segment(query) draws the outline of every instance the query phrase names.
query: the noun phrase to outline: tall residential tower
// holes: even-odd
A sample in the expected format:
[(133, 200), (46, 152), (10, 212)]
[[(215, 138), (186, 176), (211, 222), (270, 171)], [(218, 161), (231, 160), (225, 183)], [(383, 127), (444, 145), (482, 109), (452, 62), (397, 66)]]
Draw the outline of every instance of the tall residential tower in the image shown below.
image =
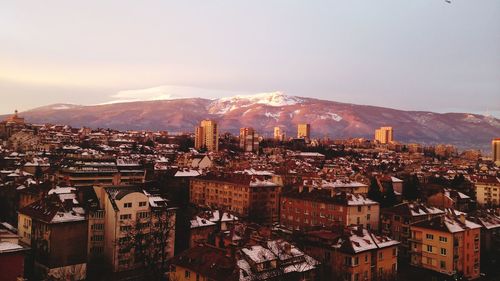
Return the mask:
[(390, 143), (394, 141), (393, 136), (393, 128), (391, 127), (380, 127), (380, 128), (375, 130), (375, 140), (379, 142), (381, 144), (386, 144)]
[(219, 141), (218, 126), (216, 122), (212, 120), (203, 120), (198, 127), (195, 128), (195, 149), (205, 148), (209, 151), (218, 151), (219, 145)]
[(298, 124), (297, 134), (297, 138), (301, 138), (310, 139), (310, 124)]

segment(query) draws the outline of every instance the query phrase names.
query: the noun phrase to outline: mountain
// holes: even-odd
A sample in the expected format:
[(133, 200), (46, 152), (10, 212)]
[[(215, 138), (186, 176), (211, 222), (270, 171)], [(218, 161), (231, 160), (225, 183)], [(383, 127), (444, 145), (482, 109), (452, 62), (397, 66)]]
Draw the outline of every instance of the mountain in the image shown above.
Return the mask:
[(192, 132), (200, 120), (207, 118), (218, 120), (221, 132), (239, 133), (239, 128), (250, 126), (255, 128), (264, 135), (272, 136), (274, 126), (282, 126), (286, 131), (288, 136), (295, 136), (297, 123), (310, 123), (313, 136), (318, 137), (328, 136), (332, 138), (364, 137), (372, 139), (375, 128), (388, 125), (393, 127), (396, 140), (404, 142), (416, 142), (429, 144), (448, 143), (464, 148), (488, 148), (492, 138), (500, 137), (500, 120), (491, 116), (463, 113), (437, 113), (421, 111), (406, 111), (380, 107), (350, 104), (324, 100), (286, 95), (280, 92), (243, 96), (242, 95), (217, 99), (190, 98), (83, 106), (66, 104), (59, 104), (42, 107), (20, 113), (30, 123), (49, 123), (119, 129), (143, 129)]

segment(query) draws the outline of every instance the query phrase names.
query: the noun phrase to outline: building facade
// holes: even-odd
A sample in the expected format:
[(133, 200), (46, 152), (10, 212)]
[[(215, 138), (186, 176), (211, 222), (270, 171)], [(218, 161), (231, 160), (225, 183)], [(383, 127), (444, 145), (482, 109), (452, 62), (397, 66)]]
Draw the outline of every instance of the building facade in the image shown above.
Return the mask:
[(458, 216), (448, 214), (443, 216), (435, 217), (426, 221), (422, 221), (411, 225), (410, 252), (411, 257), (410, 262), (412, 266), (424, 268), (435, 272), (444, 279), (459, 273), (469, 279), (475, 279), (480, 277), (480, 232), (481, 226), (466, 219), (464, 213)]
[(381, 224), (381, 231), (383, 234), (388, 235), (402, 243), (398, 246), (400, 247), (399, 256), (403, 258), (409, 258), (410, 243), (409, 240), (411, 237), (410, 226), (417, 222), (428, 220), (436, 216), (443, 215), (445, 212), (437, 208), (428, 206), (420, 203), (411, 203), (405, 202), (390, 208), (386, 208), (381, 210), (380, 220)]
[(394, 280), (398, 269), (398, 246), (399, 242), (386, 236), (376, 235), (372, 232), (360, 226), (351, 226), (346, 228), (339, 228), (335, 230), (317, 230), (306, 232), (304, 236), (304, 251), (316, 259), (323, 264), (322, 280), (344, 280), (348, 281), (375, 280)]
[(268, 180), (248, 175), (241, 174), (239, 175), (209, 175), (190, 179), (190, 202), (198, 205), (211, 207), (215, 209), (227, 210), (243, 217), (251, 218), (263, 222), (270, 222), (278, 220), (278, 210), (279, 196), (281, 188), (280, 186)]
[(279, 127), (274, 127), (274, 139), (277, 141), (284, 141), (286, 137), (286, 135), (284, 131)]
[(500, 180), (498, 177), (487, 175), (481, 175), (483, 176), (474, 177), (473, 182), (475, 187), (476, 197), (477, 203), (482, 206), (500, 206)]
[(388, 126), (384, 127), (380, 127), (380, 128), (375, 130), (375, 140), (379, 142), (381, 144), (388, 144), (394, 141), (393, 136), (393, 128), (391, 127), (386, 127)]
[(240, 131), (239, 139), (239, 143), (240, 149), (241, 149), (246, 152), (258, 152), (259, 150), (259, 137), (258, 135), (253, 128), (241, 128)]
[(323, 226), (327, 227), (336, 226), (362, 225), (368, 229), (378, 229), (379, 219), (379, 203), (369, 199), (365, 195), (359, 194), (354, 194), (325, 189), (310, 188), (302, 188), (282, 194), (280, 208), (280, 223), (285, 226), (292, 229), (309, 229), (318, 226)]
[(215, 121), (211, 120), (201, 120), (200, 126), (196, 127), (195, 132), (195, 148), (198, 149), (205, 148), (209, 151), (218, 151), (219, 147), (219, 132), (218, 125)]
[[(103, 253), (106, 260), (111, 266), (113, 272), (129, 271), (141, 268), (154, 261), (158, 263), (165, 263), (167, 259), (173, 257), (175, 238), (175, 212), (162, 197), (149, 195), (137, 186), (111, 186), (109, 187), (98, 187), (96, 191), (104, 211), (104, 246)], [(159, 261), (157, 257), (163, 257)]]
[(310, 139), (311, 135), (310, 136), (311, 132), (310, 124), (298, 124), (297, 133), (297, 138), (299, 138)]
[(492, 155), (493, 161), (496, 165), (500, 166), (500, 138), (496, 138), (492, 140)]

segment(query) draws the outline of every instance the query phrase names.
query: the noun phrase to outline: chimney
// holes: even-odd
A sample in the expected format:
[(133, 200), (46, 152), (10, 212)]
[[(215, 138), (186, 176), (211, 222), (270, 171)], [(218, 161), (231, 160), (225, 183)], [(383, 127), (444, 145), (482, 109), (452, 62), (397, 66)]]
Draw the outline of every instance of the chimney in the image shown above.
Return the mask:
[(64, 206), (66, 210), (69, 210), (73, 208), (73, 199), (65, 199), (64, 202)]
[(364, 235), (363, 230), (363, 226), (361, 225), (357, 225), (359, 226), (356, 226), (355, 230), (355, 234), (360, 237), (363, 237)]
[(465, 214), (462, 213), (459, 215), (459, 219), (462, 224), (465, 224)]
[(284, 250), (286, 254), (291, 255), (291, 244), (286, 242), (284, 242)]

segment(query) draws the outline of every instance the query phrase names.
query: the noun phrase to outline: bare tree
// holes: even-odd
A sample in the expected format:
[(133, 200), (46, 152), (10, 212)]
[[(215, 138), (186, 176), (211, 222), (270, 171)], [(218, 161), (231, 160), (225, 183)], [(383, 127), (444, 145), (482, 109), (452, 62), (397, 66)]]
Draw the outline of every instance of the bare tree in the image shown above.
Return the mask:
[(170, 241), (171, 235), (174, 231), (175, 223), (173, 219), (175, 210), (162, 208), (157, 210), (153, 209), (149, 218), (139, 218), (128, 226), (125, 237), (117, 242), (120, 252), (124, 253), (126, 252), (133, 253), (134, 259), (138, 269), (141, 268), (148, 280), (161, 280), (167, 271), (167, 263), (168, 255), (171, 245), (173, 248), (173, 241)]

